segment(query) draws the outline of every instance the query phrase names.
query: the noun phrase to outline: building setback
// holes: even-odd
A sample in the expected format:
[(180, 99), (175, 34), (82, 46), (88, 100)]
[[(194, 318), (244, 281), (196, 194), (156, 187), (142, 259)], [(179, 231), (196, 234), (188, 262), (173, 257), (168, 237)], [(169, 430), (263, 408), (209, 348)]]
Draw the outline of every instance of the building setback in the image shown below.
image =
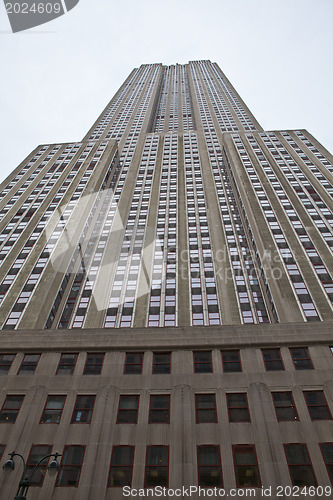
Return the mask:
[[(312, 498), (333, 497), (333, 346), (333, 255), (333, 157), (306, 130), (264, 131), (216, 63), (197, 61), (184, 65), (145, 64), (132, 72), (80, 143), (41, 145), (1, 184), (0, 203), (0, 453), (3, 462), (13, 450), (28, 458), (29, 471), (38, 457), (57, 452), (62, 453), (60, 472), (54, 477), (38, 473), (29, 495), (37, 500), (123, 499), (122, 487), (215, 488), (251, 488), (262, 498), (262, 488), (272, 487), (271, 497), (289, 498), (288, 486), (308, 487)], [(22, 470), (19, 463), (10, 477), (0, 476), (0, 499), (13, 497)]]

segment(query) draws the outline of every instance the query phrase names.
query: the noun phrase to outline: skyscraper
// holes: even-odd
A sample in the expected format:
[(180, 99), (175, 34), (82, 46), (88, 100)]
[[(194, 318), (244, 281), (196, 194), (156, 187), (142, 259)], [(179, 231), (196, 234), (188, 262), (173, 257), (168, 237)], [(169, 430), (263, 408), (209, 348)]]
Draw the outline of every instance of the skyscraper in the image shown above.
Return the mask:
[[(62, 467), (56, 479), (46, 478), (35, 498), (79, 498), (122, 498), (122, 485), (140, 488), (160, 485), (174, 488), (194, 486), (236, 488), (286, 485), (331, 487), (333, 446), (332, 323), (333, 172), (332, 157), (306, 130), (264, 131), (218, 66), (207, 60), (172, 66), (144, 65), (133, 71), (80, 143), (41, 145), (3, 182), (0, 207), (1, 321), (0, 373), (3, 384), (0, 396), (0, 451), (17, 449), (29, 456), (29, 464), (48, 450), (62, 452)], [(3, 490), (9, 493), (11, 485), (4, 481)]]

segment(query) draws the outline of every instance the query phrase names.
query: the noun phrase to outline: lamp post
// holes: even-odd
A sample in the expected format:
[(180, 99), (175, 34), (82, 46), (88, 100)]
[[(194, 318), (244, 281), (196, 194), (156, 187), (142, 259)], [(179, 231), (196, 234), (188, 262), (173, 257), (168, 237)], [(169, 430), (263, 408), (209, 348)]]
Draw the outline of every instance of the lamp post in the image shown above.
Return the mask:
[(14, 500), (26, 500), (26, 497), (28, 490), (32, 483), (32, 479), (37, 469), (41, 463), (45, 460), (50, 457), (55, 457), (48, 466), (48, 471), (51, 473), (56, 473), (59, 468), (59, 464), (57, 458), (62, 455), (57, 453), (44, 456), (34, 467), (30, 475), (27, 474), (27, 467), (26, 462), (24, 458), (21, 454), (15, 452), (9, 453), (10, 459), (6, 461), (2, 468), (6, 471), (13, 471), (15, 468), (14, 456), (19, 456), (23, 463), (23, 472), (20, 480), (18, 489)]

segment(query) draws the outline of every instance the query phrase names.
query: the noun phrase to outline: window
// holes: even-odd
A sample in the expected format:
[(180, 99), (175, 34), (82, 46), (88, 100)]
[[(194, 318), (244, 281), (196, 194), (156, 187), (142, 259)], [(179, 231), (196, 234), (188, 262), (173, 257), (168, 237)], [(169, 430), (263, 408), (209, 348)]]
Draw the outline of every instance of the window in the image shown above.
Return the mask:
[(71, 423), (90, 423), (91, 421), (95, 400), (95, 395), (79, 395), (76, 399), (75, 405), (71, 421)]
[[(38, 464), (41, 459), (47, 455), (51, 454), (52, 445), (33, 445), (30, 452), (27, 462), (27, 468), (26, 473), (30, 476), (34, 467)], [(33, 476), (32, 483), (33, 486), (42, 486), (49, 460), (48, 458), (42, 462), (38, 467)]]
[(108, 487), (116, 487), (131, 486), (133, 468), (134, 452), (134, 446), (114, 446), (113, 448), (111, 462), (110, 472), (109, 476)]
[(124, 374), (141, 374), (142, 372), (143, 358), (143, 353), (126, 353), (125, 365), (124, 370)]
[(292, 394), (292, 392), (272, 392), (272, 396), (278, 421), (292, 421), (299, 420)]
[(149, 423), (169, 423), (170, 419), (170, 395), (150, 395), (150, 400)]
[(209, 351), (196, 351), (198, 352), (194, 352), (194, 372), (197, 373), (211, 373), (213, 372), (212, 363), (212, 359), (211, 352)]
[(202, 445), (197, 447), (198, 455), (198, 484), (202, 487), (223, 486), (222, 479), (222, 472), (219, 446), (215, 445)]
[(86, 375), (98, 375), (101, 373), (104, 359), (104, 353), (88, 353), (87, 356), (86, 362), (83, 374)]
[(320, 446), (323, 457), (331, 483), (332, 483), (333, 486), (333, 443), (321, 443)]
[(227, 401), (229, 417), (229, 422), (250, 422), (250, 416), (248, 408), (247, 395), (246, 393), (228, 393), (227, 396)]
[(168, 486), (168, 452), (169, 454), (168, 446), (147, 446), (146, 468), (145, 475), (145, 487)]
[(0, 354), (0, 375), (5, 375), (8, 373), (14, 359), (15, 355), (16, 354)]
[(196, 423), (216, 423), (217, 421), (216, 403), (215, 394), (195, 394), (196, 412)]
[(153, 356), (153, 368), (152, 373), (155, 374), (170, 374), (171, 372), (171, 353), (154, 353)]
[(325, 392), (318, 390), (320, 391), (305, 391), (303, 392), (308, 409), (312, 421), (313, 420), (331, 420), (332, 418), (324, 393)]
[(310, 459), (307, 448), (305, 444), (284, 444), (288, 466), (293, 486), (316, 486), (317, 482), (313, 471)]
[(137, 422), (138, 411), (139, 403), (139, 395), (121, 395), (119, 400), (119, 404), (117, 420), (117, 424), (126, 423), (132, 423), (136, 424)]
[(62, 353), (61, 356), (56, 375), (72, 375), (74, 371), (78, 355), (75, 353)]
[(284, 370), (284, 365), (281, 356), (280, 350), (281, 349), (278, 348), (274, 349), (263, 349), (262, 352), (265, 365), (265, 369), (268, 371), (273, 371)]
[(3, 453), (5, 449), (5, 445), (0, 444), (0, 460), (1, 460)]
[(53, 396), (48, 396), (46, 404), (40, 422), (41, 424), (48, 423), (52, 423), (59, 424), (64, 405), (66, 396), (51, 395)]
[(83, 459), (85, 447), (76, 445), (73, 445), (65, 447), (56, 483), (56, 486), (78, 486), (79, 480)]
[(40, 358), (40, 354), (25, 354), (24, 357), (23, 361), (20, 368), (18, 372), (19, 375), (33, 375), (36, 369), (38, 362)]
[(242, 487), (255, 486), (259, 487), (261, 484), (255, 449), (255, 445), (232, 445), (234, 461), (237, 487)]
[(240, 357), (240, 353), (237, 349), (232, 351), (222, 351), (222, 358), (223, 370), (225, 373), (234, 372), (241, 372), (242, 370), (241, 362)]
[(313, 365), (308, 351), (308, 348), (304, 347), (305, 348), (291, 348), (290, 351), (293, 359), (294, 365), (296, 370), (313, 369)]
[(17, 417), (24, 398), (24, 396), (20, 395), (8, 395), (2, 407), (0, 414), (0, 423), (15, 423)]

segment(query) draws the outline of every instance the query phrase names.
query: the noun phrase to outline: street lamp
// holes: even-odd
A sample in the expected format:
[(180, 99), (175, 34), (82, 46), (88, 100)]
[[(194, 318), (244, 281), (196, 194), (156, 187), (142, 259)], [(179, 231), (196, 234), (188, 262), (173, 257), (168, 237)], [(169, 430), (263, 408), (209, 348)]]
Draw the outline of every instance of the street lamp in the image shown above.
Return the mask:
[(59, 464), (57, 458), (62, 455), (57, 453), (44, 456), (34, 467), (30, 475), (27, 474), (27, 466), (25, 461), (22, 455), (13, 451), (10, 455), (10, 459), (6, 461), (2, 468), (3, 470), (11, 472), (15, 469), (15, 463), (13, 457), (17, 456), (20, 457), (23, 463), (23, 471), (17, 492), (13, 500), (26, 500), (26, 495), (30, 486), (31, 486), (34, 474), (41, 463), (45, 460), (50, 457), (55, 457), (48, 466), (48, 470), (50, 474), (55, 474), (59, 468)]

